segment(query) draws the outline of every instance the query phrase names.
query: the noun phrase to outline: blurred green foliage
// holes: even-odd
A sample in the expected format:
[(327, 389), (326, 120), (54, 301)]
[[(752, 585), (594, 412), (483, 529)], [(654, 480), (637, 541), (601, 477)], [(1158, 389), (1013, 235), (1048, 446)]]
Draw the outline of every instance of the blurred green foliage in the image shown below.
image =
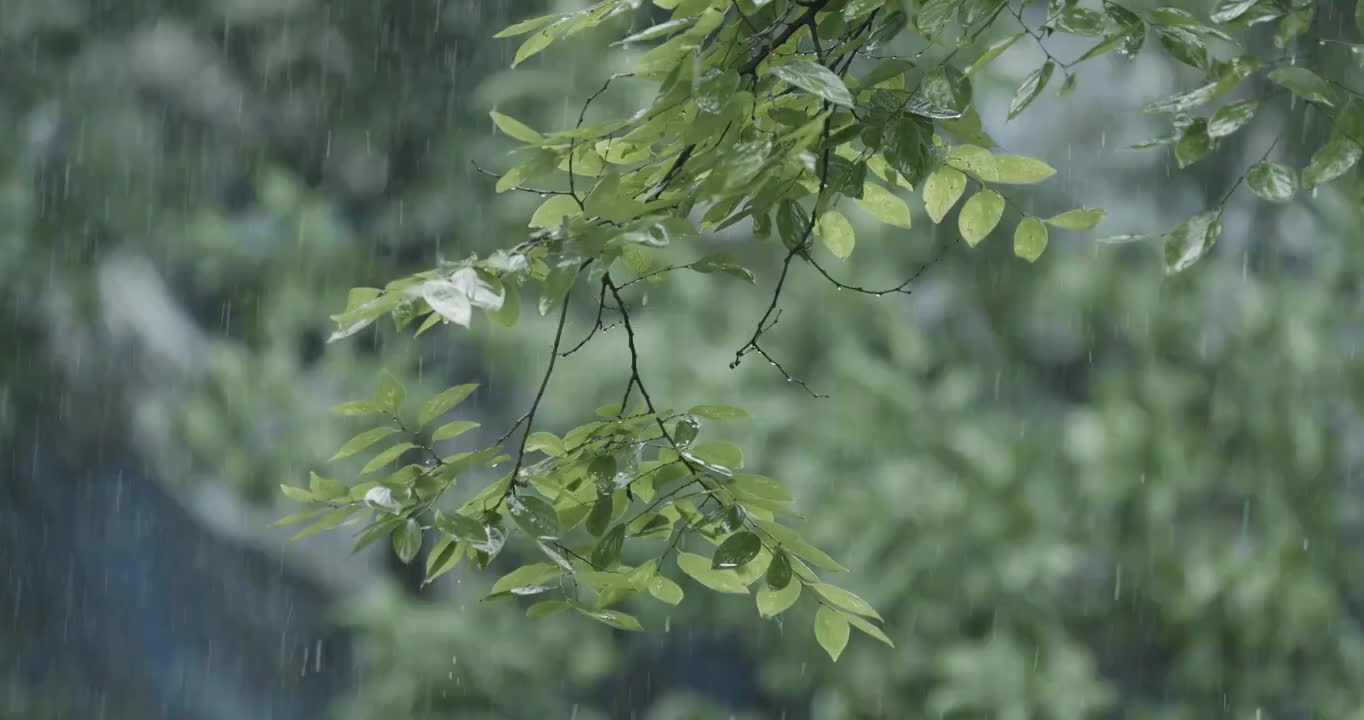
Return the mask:
[[(875, 300), (837, 292), (809, 274), (792, 286), (773, 346), (829, 400), (813, 400), (761, 363), (723, 371), (761, 312), (764, 297), (733, 291), (733, 278), (694, 276), (651, 292), (645, 342), (665, 359), (648, 370), (659, 395), (740, 403), (764, 420), (737, 432), (767, 473), (788, 480), (803, 501), (806, 534), (857, 572), (847, 583), (882, 611), (898, 649), (855, 642), (837, 666), (819, 653), (806, 616), (762, 624), (742, 598), (706, 597), (674, 616), (643, 609), (647, 625), (737, 635), (751, 650), (768, 701), (808, 705), (810, 717), (1091, 718), (1364, 717), (1364, 592), (1355, 560), (1364, 538), (1364, 365), (1359, 358), (1364, 300), (1361, 189), (1357, 175), (1290, 209), (1243, 208), (1211, 259), (1172, 279), (1143, 247), (1095, 248), (1057, 240), (1025, 273), (1003, 242), (953, 250), (916, 284), (912, 297)], [(483, 367), (518, 409), (532, 392), (547, 323), (476, 336), (477, 348), (450, 350), (450, 336), (389, 343), (386, 329), (361, 347), (318, 350), (346, 288), (498, 245), (501, 232), (517, 233), (537, 201), (514, 194), (494, 198), (468, 159), (494, 164), (508, 145), (493, 136), (485, 110), (505, 106), (541, 128), (563, 123), (619, 61), (589, 34), (508, 76), (512, 47), (486, 38), (530, 9), (519, 4), (431, 3), (213, 1), (122, 4), (51, 0), (9, 0), (0, 32), (7, 77), (0, 99), (0, 283), (24, 316), (0, 330), (0, 346), (39, 341), (54, 316), (98, 327), (97, 262), (118, 250), (151, 256), (210, 337), (204, 372), (167, 403), (168, 446), (193, 469), (265, 503), (275, 485), (322, 461), (344, 434), (324, 413), (336, 399), (364, 394), (381, 365), (432, 391)], [(473, 603), (491, 579), (461, 574), (422, 597), (381, 587), (337, 615), (359, 638), (361, 677), (337, 717), (470, 717), (601, 716), (613, 709), (591, 691), (626, 662), (625, 643), (589, 621), (528, 622), (517, 605)], [(1122, 166), (1086, 183), (1108, 183), (1154, 231), (1181, 220), (1175, 196), (1216, 198), (1256, 149), (1230, 143), (1199, 172), (1148, 185)], [(946, 244), (917, 213), (914, 231), (876, 231), (856, 218), (860, 243), (847, 274), (894, 283)], [(620, 358), (616, 329), (573, 361), (545, 413), (551, 430), (572, 427), (575, 409), (614, 399), (622, 376), (596, 370)], [(0, 352), (0, 433), (59, 370)], [(640, 716), (656, 720), (729, 713), (679, 691)], [(16, 690), (0, 708), (38, 718), (48, 701)], [(1065, 156), (1067, 139), (1037, 136), (1039, 157)], [(489, 406), (485, 425), (499, 429), (517, 414)], [(624, 93), (602, 101), (631, 109), (636, 99)], [(761, 284), (776, 270), (753, 259)], [(705, 240), (726, 248), (732, 234)]]

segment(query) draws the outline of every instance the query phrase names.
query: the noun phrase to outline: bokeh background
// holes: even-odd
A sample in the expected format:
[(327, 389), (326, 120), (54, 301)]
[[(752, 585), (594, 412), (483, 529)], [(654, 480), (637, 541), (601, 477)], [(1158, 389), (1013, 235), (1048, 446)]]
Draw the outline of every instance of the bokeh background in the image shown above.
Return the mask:
[[(292, 544), (270, 522), (290, 510), (276, 489), (316, 468), (352, 429), (327, 409), (369, 392), (381, 366), (423, 389), (480, 381), (474, 413), (492, 439), (526, 407), (545, 353), (547, 323), (528, 310), (517, 327), (432, 332), (415, 341), (388, 328), (328, 346), (324, 341), (347, 290), (516, 241), (538, 198), (494, 189), (470, 164), (499, 169), (512, 142), (495, 134), (486, 112), (496, 108), (543, 128), (568, 123), (606, 75), (629, 67), (631, 53), (601, 49), (630, 25), (648, 25), (650, 8), (509, 71), (515, 42), (490, 39), (512, 20), (578, 5), (570, 0), (5, 0), (0, 5), (0, 719), (730, 718), (1364, 719), (1364, 202), (1358, 172), (1288, 207), (1233, 195), (1216, 253), (1182, 276), (1164, 277), (1156, 250), (1058, 232), (1036, 266), (1013, 259), (1003, 232), (970, 251), (917, 210), (909, 232), (860, 223), (857, 251), (843, 270), (873, 285), (900, 279), (952, 243), (908, 297), (854, 297), (800, 271), (788, 288), (783, 321), (764, 344), (829, 399), (813, 400), (760, 361), (727, 370), (768, 296), (725, 276), (675, 275), (640, 312), (651, 390), (665, 403), (728, 402), (749, 407), (756, 419), (737, 431), (755, 469), (786, 480), (801, 497), (805, 532), (854, 571), (844, 582), (883, 611), (895, 651), (858, 636), (836, 666), (815, 646), (807, 611), (763, 623), (747, 598), (689, 590), (683, 608), (637, 607), (651, 632), (624, 634), (581, 619), (526, 620), (519, 605), (478, 602), (492, 578), (458, 572), (421, 591), (417, 574), (378, 550), (351, 557), (344, 532)], [(986, 127), (1007, 150), (1046, 159), (1062, 172), (1019, 200), (1043, 215), (1080, 204), (1110, 211), (1099, 233), (1158, 232), (1213, 204), (1280, 133), (1279, 159), (1301, 165), (1329, 128), (1312, 112), (1270, 113), (1184, 172), (1161, 150), (1128, 147), (1165, 130), (1137, 108), (1191, 81), (1156, 51), (1086, 64), (1071, 98), (1043, 102), (1006, 124), (1007, 98), (1041, 53), (1021, 42), (974, 82)], [(625, 356), (616, 330), (565, 365), (542, 413), (547, 428), (563, 430), (619, 392)], [(774, 257), (737, 226), (701, 241), (737, 252), (770, 288)], [(598, 101), (602, 114), (630, 112), (642, 98), (625, 86)], [(585, 329), (595, 307), (584, 301), (570, 320)]]

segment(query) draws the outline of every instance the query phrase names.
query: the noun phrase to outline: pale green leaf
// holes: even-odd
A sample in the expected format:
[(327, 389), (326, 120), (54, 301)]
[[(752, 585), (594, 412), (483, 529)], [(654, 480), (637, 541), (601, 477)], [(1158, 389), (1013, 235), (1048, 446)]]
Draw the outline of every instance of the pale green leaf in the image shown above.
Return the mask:
[(1028, 217), (1019, 222), (1014, 235), (1014, 251), (1015, 255), (1029, 262), (1035, 262), (1044, 252), (1048, 242), (1048, 232), (1046, 226), (1039, 219)]
[(996, 227), (1002, 216), (1005, 206), (1005, 198), (991, 190), (982, 190), (971, 197), (964, 203), (958, 218), (958, 227), (964, 241), (971, 246), (977, 245)]
[(850, 626), (848, 620), (841, 614), (826, 606), (821, 606), (816, 613), (814, 625), (814, 631), (818, 644), (828, 653), (832, 660), (837, 661), (847, 644), (850, 633)]
[(1311, 187), (1329, 182), (1343, 175), (1359, 162), (1361, 155), (1361, 146), (1352, 139), (1340, 137), (1329, 142), (1314, 153), (1308, 165), (1302, 172), (1302, 183), (1304, 187)]
[(771, 73), (782, 81), (820, 97), (831, 103), (848, 107), (854, 106), (852, 96), (840, 77), (819, 63), (808, 60), (798, 60), (771, 68)]
[(881, 629), (866, 619), (850, 613), (840, 613), (848, 623), (862, 632), (893, 648), (894, 644), (888, 636)]
[(545, 136), (516, 119), (496, 111), (491, 111), (490, 115), (497, 128), (510, 137), (528, 144), (541, 144)]
[(542, 203), (533, 214), (529, 223), (529, 227), (538, 228), (558, 228), (566, 218), (571, 218), (581, 214), (582, 209), (571, 195), (553, 195)]
[(764, 586), (756, 592), (756, 603), (760, 616), (764, 618), (771, 618), (790, 608), (798, 599), (801, 593), (802, 582), (792, 580), (779, 590)]
[(1101, 209), (1087, 208), (1080, 208), (1066, 211), (1047, 219), (1048, 224), (1058, 227), (1071, 230), (1086, 230), (1097, 226), (1105, 216), (1105, 211)]
[(994, 155), (996, 174), (992, 181), (1007, 184), (1031, 184), (1041, 182), (1055, 174), (1056, 169), (1041, 160), (1017, 155)]
[(452, 421), (441, 426), (432, 433), (432, 441), (439, 441), (453, 438), (478, 427), (480, 427), (480, 423), (472, 421)]
[(386, 449), (370, 460), (361, 470), (361, 474), (367, 474), (378, 470), (390, 464), (405, 452), (416, 447), (413, 443), (407, 442), (402, 442)]
[(437, 417), (444, 414), (467, 399), (477, 388), (478, 384), (464, 384), (451, 387), (433, 397), (423, 406), (418, 419), (418, 426), (423, 426)]
[(687, 414), (720, 421), (748, 419), (750, 415), (745, 409), (727, 405), (696, 405), (688, 410)]
[(857, 205), (869, 214), (887, 224), (897, 227), (907, 229), (911, 228), (911, 217), (910, 210), (905, 201), (892, 192), (873, 182), (864, 183), (863, 197), (853, 200)]
[(648, 582), (648, 592), (655, 598), (670, 605), (679, 605), (684, 598), (684, 591), (677, 583), (662, 575), (656, 575)]
[(1048, 60), (1042, 66), (1025, 77), (1010, 102), (1007, 117), (1011, 120), (1023, 112), (1040, 94), (1045, 88), (1054, 72), (1056, 66), (1054, 62)]
[(684, 552), (678, 552), (676, 560), (678, 567), (686, 574), (709, 589), (722, 593), (741, 594), (748, 594), (748, 589), (732, 570), (717, 570), (712, 568), (711, 560), (700, 555)]
[(1246, 181), (1250, 190), (1259, 196), (1272, 202), (1286, 202), (1292, 199), (1298, 189), (1298, 175), (1292, 168), (1272, 161), (1260, 161), (1247, 170)]
[(829, 210), (820, 215), (814, 229), (826, 247), (834, 256), (840, 259), (846, 259), (854, 249), (855, 243), (855, 231), (844, 215), (836, 210)]
[(954, 168), (944, 165), (935, 170), (926, 180), (923, 187), (924, 202), (927, 213), (934, 223), (940, 223), (964, 192), (967, 182), (965, 175)]
[(812, 586), (814, 590), (826, 600), (839, 608), (861, 615), (875, 618), (880, 621), (881, 617), (871, 605), (855, 594), (842, 588), (826, 583), (817, 583)]
[(360, 433), (343, 444), (329, 460), (329, 462), (349, 457), (365, 450), (384, 438), (397, 432), (398, 428), (391, 426), (381, 426)]
[(1334, 93), (1328, 82), (1307, 68), (1295, 66), (1287, 66), (1275, 69), (1268, 74), (1270, 80), (1288, 89), (1298, 96), (1308, 101), (1320, 103), (1329, 106), (1334, 106)]

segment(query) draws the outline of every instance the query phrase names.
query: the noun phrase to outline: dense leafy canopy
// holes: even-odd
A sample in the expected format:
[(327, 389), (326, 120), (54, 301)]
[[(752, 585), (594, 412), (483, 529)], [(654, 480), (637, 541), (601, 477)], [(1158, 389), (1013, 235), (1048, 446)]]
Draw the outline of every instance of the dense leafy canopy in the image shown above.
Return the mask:
[[(476, 388), (463, 383), (428, 399), (413, 417), (400, 381), (385, 373), (372, 400), (346, 403), (337, 412), (371, 419), (371, 425), (342, 446), (334, 460), (377, 448), (358, 473), (372, 478), (351, 486), (314, 474), (308, 488), (284, 487), (288, 497), (320, 506), (280, 522), (308, 522), (296, 537), (364, 520), (357, 548), (387, 536), (403, 563), (415, 559), (426, 531), (439, 537), (426, 569), (427, 583), (464, 561), (487, 568), (514, 530), (524, 534), (547, 559), (506, 573), (489, 596), (536, 596), (529, 613), (538, 616), (570, 609), (619, 629), (638, 630), (641, 623), (615, 606), (638, 594), (676, 605), (685, 591), (665, 574), (671, 566), (715, 592), (745, 594), (757, 582), (759, 614), (770, 618), (804, 595), (816, 599), (815, 638), (834, 660), (847, 644), (850, 626), (890, 645), (870, 604), (819, 577), (846, 569), (787, 525), (789, 497), (778, 480), (745, 472), (745, 454), (722, 436), (724, 422), (748, 417), (741, 408), (705, 404), (678, 411), (650, 393), (636, 340), (644, 293), (676, 271), (723, 272), (753, 284), (756, 276), (727, 254), (659, 267), (654, 255), (742, 222), (782, 258), (768, 305), (730, 366), (755, 353), (816, 396), (761, 344), (780, 318), (782, 292), (797, 267), (808, 267), (834, 287), (874, 296), (908, 292), (913, 277), (881, 290), (837, 279), (837, 265), (857, 251), (855, 230), (843, 210), (855, 206), (894, 228), (911, 227), (908, 197), (918, 194), (935, 224), (956, 208), (959, 237), (973, 248), (1010, 221), (1015, 255), (1034, 263), (1046, 250), (1049, 228), (1086, 231), (1102, 222), (1104, 211), (1079, 207), (1040, 218), (1023, 211), (1005, 186), (1043, 183), (1057, 171), (1041, 160), (1003, 152), (981, 126), (970, 76), (1026, 36), (1047, 58), (1019, 84), (1008, 107), (1009, 119), (1026, 111), (1062, 72), (1062, 95), (1075, 84), (1074, 66), (1112, 51), (1135, 56), (1152, 34), (1169, 57), (1202, 73), (1202, 85), (1147, 105), (1144, 112), (1171, 116), (1173, 133), (1150, 144), (1171, 144), (1179, 167), (1191, 166), (1253, 120), (1259, 106), (1282, 95), (1334, 117), (1332, 137), (1300, 172), (1266, 158), (1248, 168), (1219, 202), (1161, 236), (1167, 273), (1187, 271), (1218, 242), (1226, 199), (1241, 185), (1275, 203), (1342, 176), (1358, 164), (1364, 132), (1364, 98), (1308, 67), (1248, 53), (1238, 36), (1258, 24), (1275, 22), (1275, 45), (1282, 49), (1308, 28), (1313, 3), (1221, 2), (1206, 20), (1176, 8), (1141, 10), (1106, 1), (1100, 10), (1054, 0), (1041, 27), (1031, 27), (1017, 8), (999, 0), (928, 0), (909, 13), (885, 0), (655, 1), (672, 16), (618, 42), (649, 45), (629, 73), (613, 75), (584, 103), (574, 127), (541, 131), (498, 111), (491, 114), (498, 130), (523, 144), (497, 179), (496, 190), (540, 194), (527, 237), (503, 250), (454, 262), (375, 288), (354, 288), (331, 339), (349, 338), (385, 316), (420, 335), (444, 324), (470, 327), (476, 310), (493, 322), (513, 327), (529, 294), (539, 314), (557, 316), (542, 379), (529, 409), (490, 446), (445, 455), (435, 444), (474, 426), (448, 417)], [(620, 398), (559, 438), (534, 425), (560, 359), (574, 354), (606, 327), (607, 313), (617, 316), (625, 334), (625, 382)], [(575, 12), (523, 21), (498, 34), (520, 39), (513, 66), (578, 33), (640, 11), (640, 1), (605, 0)], [(652, 83), (657, 89), (648, 105), (625, 117), (588, 121), (592, 102), (616, 83)], [(439, 503), (461, 475), (483, 465), (511, 469), (456, 509), (442, 510)], [(575, 290), (583, 285), (597, 298), (596, 319), (579, 343), (564, 337)], [(1093, 47), (1071, 63), (1059, 60), (1045, 46), (1053, 33), (1095, 38)], [(1281, 90), (1192, 115), (1259, 75)], [(906, 57), (878, 53), (903, 35), (914, 36), (923, 49)], [(1010, 18), (1022, 30), (987, 45), (980, 40)], [(699, 542), (716, 546), (704, 555), (689, 552)]]

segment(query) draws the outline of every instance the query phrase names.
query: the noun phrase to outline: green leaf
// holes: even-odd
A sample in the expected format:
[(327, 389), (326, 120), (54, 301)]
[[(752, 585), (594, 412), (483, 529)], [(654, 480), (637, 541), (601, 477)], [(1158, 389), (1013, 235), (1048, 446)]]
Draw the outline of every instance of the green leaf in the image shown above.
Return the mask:
[(752, 561), (762, 549), (762, 544), (757, 535), (747, 531), (741, 531), (733, 534), (718, 546), (712, 559), (712, 569), (730, 569), (742, 566)]
[(791, 607), (799, 598), (803, 583), (790, 581), (780, 589), (765, 586), (756, 592), (756, 603), (760, 616), (764, 618), (770, 618), (780, 614)]
[(1243, 15), (1261, 0), (1220, 0), (1213, 9), (1210, 15), (1212, 21), (1219, 24), (1233, 21)]
[(487, 534), (484, 524), (473, 518), (459, 513), (446, 513), (437, 509), (434, 518), (434, 523), (438, 529), (460, 540), (476, 542), (486, 540)]
[(821, 606), (816, 613), (814, 625), (814, 631), (817, 642), (829, 655), (836, 662), (848, 643), (850, 632), (850, 626), (848, 620), (841, 614), (826, 606)]
[(1018, 155), (995, 155), (996, 176), (992, 180), (996, 182), (1008, 184), (1031, 184), (1041, 182), (1051, 177), (1057, 171), (1052, 166), (1040, 160)]
[(320, 498), (315, 497), (309, 490), (291, 485), (281, 484), (280, 489), (287, 498), (300, 502), (309, 502), (307, 503), (317, 502)]
[(684, 600), (684, 591), (677, 583), (662, 575), (656, 575), (648, 582), (648, 592), (655, 598), (670, 605), (677, 606)]
[(378, 413), (382, 411), (382, 407), (375, 403), (367, 401), (351, 401), (338, 404), (332, 408), (332, 412), (337, 415), (351, 417), (368, 415)]
[(853, 593), (842, 588), (826, 583), (817, 583), (812, 586), (815, 591), (831, 603), (839, 608), (861, 615), (871, 617), (881, 621), (881, 617), (871, 605)]
[(724, 441), (708, 441), (692, 447), (690, 453), (693, 457), (698, 458), (709, 464), (722, 466), (731, 470), (737, 470), (743, 467), (743, 452), (736, 444)]
[(472, 421), (452, 421), (437, 428), (432, 435), (432, 441), (439, 441), (453, 438), (478, 427), (480, 427), (480, 423)]
[(516, 52), (511, 66), (514, 68), (527, 59), (537, 54), (552, 44), (558, 34), (557, 23), (547, 28), (537, 31), (524, 41)]
[(537, 539), (556, 539), (559, 534), (559, 521), (556, 511), (548, 502), (538, 497), (512, 494), (507, 498), (505, 504), (513, 520), (530, 536)]
[(626, 528), (625, 524), (618, 524), (601, 537), (592, 554), (593, 563), (600, 567), (610, 567), (619, 560), (623, 546)]
[(693, 17), (681, 17), (657, 24), (612, 43), (612, 47), (657, 39), (674, 33), (692, 23), (697, 19)]
[(1181, 272), (1194, 264), (1214, 245), (1221, 232), (1220, 212), (1214, 210), (1196, 215), (1168, 232), (1164, 236), (1164, 257), (1166, 274), (1172, 274)]
[(1203, 41), (1193, 32), (1184, 27), (1172, 26), (1156, 26), (1155, 30), (1162, 45), (1171, 56), (1190, 66), (1207, 70), (1210, 64), (1207, 49)]
[(491, 111), (490, 115), (497, 128), (507, 135), (522, 142), (530, 144), (539, 144), (544, 142), (544, 136), (518, 120), (496, 111)]
[(713, 272), (720, 272), (734, 276), (751, 283), (755, 283), (755, 276), (751, 271), (735, 263), (727, 252), (709, 256), (693, 263), (687, 267), (706, 275)]
[(826, 247), (834, 256), (840, 259), (846, 259), (854, 249), (855, 243), (855, 232), (845, 216), (836, 210), (829, 210), (820, 215), (816, 224), (815, 230)]
[(353, 515), (364, 508), (360, 504), (348, 507), (341, 508), (322, 516), (321, 518), (304, 528), (290, 538), (291, 543), (322, 531), (332, 529), (341, 525)]
[(1291, 167), (1270, 161), (1261, 161), (1252, 166), (1247, 172), (1246, 179), (1248, 187), (1257, 195), (1272, 202), (1286, 202), (1292, 199), (1298, 188), (1298, 175)]
[(436, 579), (454, 569), (463, 557), (465, 546), (459, 544), (451, 537), (442, 537), (437, 542), (428, 555), (423, 583), (423, 585), (428, 585)]
[(982, 190), (971, 197), (964, 204), (958, 218), (959, 231), (967, 244), (974, 247), (992, 231), (1001, 219), (1005, 206), (1004, 197), (991, 190)]
[(314, 472), (310, 472), (310, 478), (309, 489), (313, 496), (321, 500), (331, 500), (349, 495), (349, 489), (343, 482), (321, 476)]
[(923, 194), (926, 211), (930, 218), (935, 224), (941, 222), (948, 212), (956, 203), (964, 192), (967, 182), (966, 176), (957, 169), (944, 165), (935, 170), (926, 180), (923, 187)]
[(784, 551), (778, 550), (769, 564), (765, 578), (767, 587), (773, 590), (779, 590), (786, 587), (792, 580), (793, 572), (789, 558)]
[(595, 537), (601, 536), (609, 526), (614, 513), (614, 501), (611, 493), (599, 493), (587, 517), (585, 525), (589, 533)]
[(449, 388), (428, 400), (423, 407), (418, 417), (418, 426), (424, 426), (432, 420), (444, 414), (467, 399), (477, 388), (478, 384), (463, 384)]
[(1268, 78), (1274, 82), (1288, 89), (1298, 96), (1308, 101), (1320, 103), (1334, 108), (1334, 93), (1326, 80), (1305, 68), (1294, 66), (1276, 68), (1268, 74)]
[(1065, 229), (1074, 230), (1086, 230), (1097, 226), (1105, 216), (1105, 211), (1101, 209), (1081, 208), (1066, 211), (1047, 219), (1048, 224)]
[(784, 82), (818, 96), (831, 103), (851, 108), (854, 103), (850, 93), (840, 77), (817, 62), (806, 60), (798, 60), (771, 68), (771, 73)]
[(394, 551), (396, 555), (402, 563), (409, 564), (420, 550), (422, 542), (422, 532), (419, 524), (413, 518), (408, 518), (404, 523), (394, 530), (391, 537)]
[(1026, 76), (1014, 94), (1010, 102), (1008, 112), (1008, 119), (1013, 119), (1023, 112), (1044, 90), (1055, 70), (1056, 65), (1053, 61), (1048, 61), (1039, 68)]
[(951, 146), (946, 153), (945, 162), (948, 166), (974, 176), (983, 182), (995, 182), (999, 175), (995, 155), (985, 148), (968, 144)]
[(853, 201), (861, 208), (879, 220), (891, 226), (907, 229), (911, 228), (911, 214), (908, 206), (903, 199), (872, 181), (864, 184), (862, 197)]
[(941, 32), (953, 19), (963, 0), (928, 0), (920, 5), (915, 21), (920, 30), (926, 35), (935, 35)]
[(588, 607), (576, 603), (572, 605), (579, 613), (617, 629), (629, 631), (642, 631), (642, 626), (635, 617), (621, 611)]
[(840, 614), (854, 627), (864, 633), (893, 648), (894, 644), (886, 634), (878, 627), (869, 621), (854, 614), (841, 612)]
[(1215, 111), (1208, 121), (1207, 128), (1207, 134), (1212, 138), (1217, 139), (1231, 135), (1249, 123), (1253, 118), (1259, 106), (1259, 100), (1250, 99), (1229, 104)]
[(405, 390), (400, 380), (388, 370), (382, 370), (380, 376), (376, 399), (376, 403), (393, 415), (397, 415), (405, 398)]
[(575, 217), (582, 213), (582, 209), (571, 195), (554, 195), (543, 202), (533, 214), (529, 223), (529, 227), (536, 228), (557, 228), (561, 226), (565, 219)]
[(1044, 253), (1048, 240), (1048, 232), (1046, 226), (1036, 218), (1028, 217), (1019, 222), (1016, 228), (1014, 236), (1014, 255), (1033, 263)]
[(532, 563), (515, 569), (502, 576), (491, 588), (490, 595), (508, 592), (517, 595), (523, 595), (536, 594), (527, 589), (545, 587), (556, 583), (562, 572), (558, 566), (550, 563)]
[(339, 460), (368, 449), (377, 442), (398, 431), (398, 428), (386, 425), (362, 432), (347, 441), (331, 458), (328, 462)]
[(717, 592), (736, 594), (748, 594), (748, 589), (732, 570), (717, 570), (712, 568), (710, 559), (693, 553), (679, 552), (676, 559), (677, 566), (686, 574), (704, 586)]
[(1203, 118), (1196, 118), (1186, 127), (1182, 130), (1175, 145), (1174, 154), (1179, 167), (1183, 168), (1193, 164), (1210, 152), (1215, 146), (1215, 141), (1207, 134), (1207, 121)]
[(1221, 82), (1214, 81), (1189, 91), (1181, 93), (1150, 103), (1143, 108), (1142, 112), (1149, 114), (1174, 113), (1182, 113), (1204, 104), (1214, 98), (1221, 90)]
[(1341, 137), (1330, 141), (1315, 152), (1308, 165), (1302, 172), (1302, 183), (1304, 187), (1311, 187), (1329, 182), (1341, 176), (1348, 171), (1361, 159), (1361, 146), (1353, 140)]
[(403, 442), (394, 445), (381, 452), (371, 459), (361, 470), (361, 474), (368, 474), (383, 468), (393, 462), (405, 452), (417, 447), (411, 442)]
[(599, 488), (609, 489), (613, 487), (615, 478), (618, 472), (618, 468), (615, 458), (608, 454), (601, 454), (594, 458), (587, 468), (588, 475)]
[(496, 33), (493, 37), (498, 39), (516, 36), (530, 32), (550, 23), (562, 19), (563, 16), (557, 15), (548, 15), (522, 21), (514, 24)]
[(566, 451), (563, 441), (551, 433), (545, 432), (534, 432), (526, 439), (525, 448), (527, 452), (539, 451), (551, 457), (558, 457), (564, 455)]
[(696, 405), (688, 410), (687, 414), (720, 421), (749, 419), (750, 415), (745, 409), (727, 405)]
[(729, 486), (736, 494), (784, 502), (794, 499), (784, 486), (780, 482), (765, 476), (753, 474), (738, 474), (730, 481)]

